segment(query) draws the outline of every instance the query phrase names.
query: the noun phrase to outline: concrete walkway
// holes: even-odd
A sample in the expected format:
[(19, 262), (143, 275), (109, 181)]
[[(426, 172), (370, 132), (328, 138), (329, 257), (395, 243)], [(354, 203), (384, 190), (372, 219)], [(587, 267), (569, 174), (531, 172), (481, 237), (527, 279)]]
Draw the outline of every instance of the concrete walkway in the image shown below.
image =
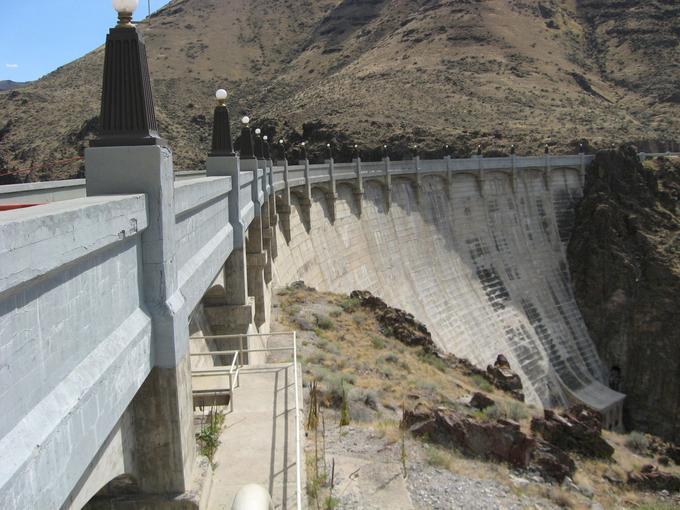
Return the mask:
[[(272, 496), (275, 509), (296, 509), (296, 454), (294, 369), (291, 363), (243, 367), (240, 374), (240, 385), (234, 396), (234, 412), (227, 414), (219, 448), (215, 456), (217, 467), (214, 473), (208, 508), (212, 510), (230, 510), (234, 497), (240, 488), (249, 483), (257, 483), (267, 489)], [(304, 456), (301, 468), (304, 483)]]

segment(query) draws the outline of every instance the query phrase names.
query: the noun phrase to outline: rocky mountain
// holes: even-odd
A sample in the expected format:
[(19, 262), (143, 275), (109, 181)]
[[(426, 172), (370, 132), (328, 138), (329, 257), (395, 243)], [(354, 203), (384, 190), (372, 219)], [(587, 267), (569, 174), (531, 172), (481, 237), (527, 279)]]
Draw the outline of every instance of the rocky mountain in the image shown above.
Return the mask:
[[(246, 111), (275, 136), (286, 135), (292, 142), (305, 138), (324, 146), (329, 139), (339, 144), (360, 143), (365, 150), (387, 141), (398, 155), (415, 142), (432, 151), (449, 142), (461, 156), (481, 143), (487, 152), (506, 151), (515, 142), (519, 153), (535, 153), (548, 141), (557, 151), (572, 150), (583, 138), (592, 146), (609, 146), (611, 142), (633, 141), (648, 149), (665, 148), (680, 132), (678, 100), (680, 5), (672, 0), (354, 0), (175, 0), (139, 25), (146, 38), (157, 111), (162, 134), (171, 142), (177, 168), (198, 168), (207, 154), (214, 90), (223, 85), (231, 91), (230, 107), (234, 118)], [(97, 125), (103, 50), (99, 48), (21, 90), (0, 93), (0, 169), (44, 166), (20, 179), (44, 179), (70, 177), (81, 171), (79, 162), (63, 166), (45, 164), (79, 155)]]
[(576, 223), (568, 249), (568, 255), (577, 301), (600, 354), (610, 372), (610, 384), (627, 395), (624, 417), (627, 427), (652, 432), (680, 443), (680, 315), (678, 308), (680, 297), (680, 161), (665, 159), (640, 164), (634, 151), (608, 151), (598, 154), (587, 175), (584, 197), (577, 210)]
[(25, 82), (15, 82), (11, 80), (0, 80), (0, 92), (11, 90), (23, 87), (27, 85), (29, 83)]

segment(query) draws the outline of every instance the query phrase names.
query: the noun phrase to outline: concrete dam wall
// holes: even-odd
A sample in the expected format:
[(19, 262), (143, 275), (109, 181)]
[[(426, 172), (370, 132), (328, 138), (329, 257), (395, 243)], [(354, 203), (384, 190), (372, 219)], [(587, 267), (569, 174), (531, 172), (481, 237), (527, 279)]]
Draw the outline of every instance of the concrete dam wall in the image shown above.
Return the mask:
[(622, 395), (605, 387), (603, 368), (574, 299), (564, 249), (572, 221), (574, 203), (582, 196), (578, 170), (554, 168), (548, 176), (540, 172), (525, 171), (514, 187), (508, 173), (486, 172), (483, 183), (470, 174), (455, 175), (448, 191), (445, 179), (432, 175), (423, 177), (419, 194), (410, 179), (393, 179), (389, 209), (382, 182), (365, 180), (362, 208), (358, 206), (356, 193), (349, 185), (338, 184), (334, 216), (325, 191), (313, 187), (311, 205), (307, 219), (303, 201), (292, 195), (289, 243), (279, 234), (274, 273), (275, 282), (283, 285), (299, 279), (321, 290), (348, 292), (355, 289), (368, 289), (392, 304), (410, 312), (427, 325), (441, 349), (466, 358), (483, 367), (503, 352), (522, 377), (528, 402), (554, 407), (580, 401), (603, 411), (609, 427), (619, 426)]

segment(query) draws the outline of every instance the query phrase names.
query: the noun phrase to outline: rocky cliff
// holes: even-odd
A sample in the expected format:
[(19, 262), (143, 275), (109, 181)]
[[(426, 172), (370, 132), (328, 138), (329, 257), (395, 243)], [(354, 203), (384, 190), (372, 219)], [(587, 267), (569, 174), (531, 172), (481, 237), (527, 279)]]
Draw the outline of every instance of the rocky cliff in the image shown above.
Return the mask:
[(568, 249), (568, 255), (577, 301), (597, 348), (609, 371), (611, 386), (627, 394), (625, 418), (627, 427), (649, 431), (680, 442), (680, 206), (680, 161), (664, 159), (640, 163), (632, 148), (599, 153), (588, 172), (583, 198), (576, 212), (576, 223)]

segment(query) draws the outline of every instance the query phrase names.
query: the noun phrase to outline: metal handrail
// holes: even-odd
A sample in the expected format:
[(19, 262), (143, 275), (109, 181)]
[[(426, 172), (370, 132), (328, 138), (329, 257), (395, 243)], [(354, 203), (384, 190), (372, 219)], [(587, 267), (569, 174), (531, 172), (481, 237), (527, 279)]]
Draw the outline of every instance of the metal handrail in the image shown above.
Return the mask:
[[(298, 509), (302, 509), (301, 464), (301, 447), (300, 428), (301, 424), (300, 411), (300, 401), (299, 378), (297, 355), (297, 331), (286, 332), (220, 335), (193, 336), (188, 339), (193, 340), (224, 339), (239, 339), (239, 349), (235, 350), (212, 351), (196, 353), (190, 353), (190, 356), (210, 356), (235, 354), (229, 371), (231, 396), (230, 401), (230, 410), (233, 411), (233, 398), (232, 375), (237, 359), (239, 363), (235, 372), (238, 388), (239, 373), (242, 366), (240, 362), (244, 353), (257, 352), (267, 352), (292, 351), (292, 361), (294, 373), (295, 421), (296, 439), (296, 500)], [(292, 332), (292, 347), (275, 347), (263, 349), (255, 349), (243, 348), (243, 339), (251, 337), (289, 336)], [(200, 376), (204, 373), (209, 375), (210, 371), (191, 371)]]

